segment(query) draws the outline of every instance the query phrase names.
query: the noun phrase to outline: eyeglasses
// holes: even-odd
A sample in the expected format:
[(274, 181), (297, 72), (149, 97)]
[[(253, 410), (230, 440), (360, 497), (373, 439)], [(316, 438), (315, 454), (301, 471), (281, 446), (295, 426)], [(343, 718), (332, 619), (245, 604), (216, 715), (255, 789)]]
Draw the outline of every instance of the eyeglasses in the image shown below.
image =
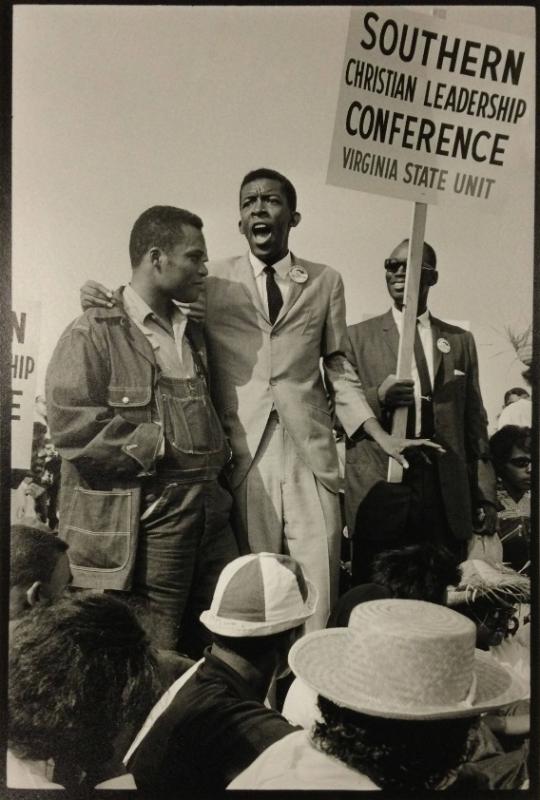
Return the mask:
[[(395, 274), (400, 268), (407, 269), (407, 259), (386, 258), (384, 262), (385, 270)], [(431, 271), (435, 271), (435, 267), (425, 263), (422, 263), (421, 268), (425, 270)]]
[(524, 457), (519, 457), (511, 458), (507, 461), (512, 465), (519, 468), (525, 468), (531, 465), (532, 462), (530, 457), (522, 456)]
[(513, 608), (505, 609), (500, 609), (495, 607), (487, 610), (482, 613), (476, 613), (473, 609), (472, 616), (477, 625), (488, 627), (493, 631), (497, 630), (503, 632), (505, 636), (509, 634), (514, 635), (517, 631), (519, 627), (519, 621)]

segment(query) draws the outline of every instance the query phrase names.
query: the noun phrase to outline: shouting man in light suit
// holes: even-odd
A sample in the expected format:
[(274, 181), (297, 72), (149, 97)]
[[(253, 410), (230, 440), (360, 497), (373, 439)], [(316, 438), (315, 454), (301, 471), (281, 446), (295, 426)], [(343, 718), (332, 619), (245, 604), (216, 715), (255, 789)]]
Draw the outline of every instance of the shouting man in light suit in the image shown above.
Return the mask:
[[(470, 332), (431, 316), (427, 308), (428, 292), (438, 281), (436, 254), (430, 244), (424, 243), (418, 306), (418, 318), (411, 380), (398, 380), (395, 376), (403, 309), (409, 240), (403, 240), (385, 261), (386, 284), (394, 305), (388, 312), (350, 327), (348, 357), (356, 368), (370, 405), (385, 428), (390, 429), (393, 411), (400, 406), (409, 406), (407, 436), (432, 438), (444, 448), (444, 452), (416, 450), (412, 455), (410, 466), (403, 476), (404, 489), (395, 508), (391, 509), (391, 495), (384, 485), (388, 463), (382, 452), (364, 437), (347, 442), (345, 506), (348, 529), (355, 532), (353, 579), (360, 581), (367, 579), (371, 558), (381, 550), (427, 540), (447, 546), (463, 560), (466, 556), (466, 545), (475, 525), (483, 534), (494, 534), (496, 522), (496, 494), (494, 470), (489, 459), (487, 420), (480, 392), (477, 355), (474, 339)], [(385, 519), (376, 519), (385, 492)]]
[[(289, 233), (300, 221), (295, 188), (285, 176), (264, 167), (248, 173), (241, 182), (239, 228), (250, 246), (246, 255), (208, 264), (209, 274), (206, 285), (205, 328), (214, 403), (232, 447), (233, 462), (229, 480), (236, 499), (243, 550), (288, 553), (299, 562), (308, 578), (317, 586), (319, 606), (309, 623), (311, 630), (324, 627), (338, 588), (341, 523), (338, 496), (338, 461), (327, 391), (333, 395), (336, 413), (350, 437), (359, 431), (372, 438), (383, 453), (403, 462), (402, 450), (422, 442), (391, 437), (380, 425), (366, 399), (357, 375), (344, 354), (347, 342), (343, 281), (332, 267), (300, 259), (289, 251)], [(101, 288), (92, 283), (83, 294), (83, 303), (100, 302), (94, 290)], [(319, 367), (322, 358), (326, 387)]]

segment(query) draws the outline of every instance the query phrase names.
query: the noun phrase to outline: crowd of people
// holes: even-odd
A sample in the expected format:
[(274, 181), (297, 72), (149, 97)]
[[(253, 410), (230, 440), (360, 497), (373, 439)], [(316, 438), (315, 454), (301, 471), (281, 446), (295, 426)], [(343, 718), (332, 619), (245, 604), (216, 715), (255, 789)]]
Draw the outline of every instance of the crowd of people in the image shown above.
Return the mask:
[[(279, 172), (261, 167), (241, 181), (239, 229), (250, 247), (244, 256), (209, 264), (201, 219), (187, 209), (154, 205), (136, 219), (129, 239), (130, 282), (114, 291), (90, 280), (81, 289), (82, 312), (61, 335), (48, 367), (42, 418), (50, 445), (47, 455), (62, 465), (44, 506), (18, 514), (11, 529), (8, 785), (26, 788), (65, 787), (73, 797), (89, 797), (95, 787), (136, 788), (142, 797), (212, 796), (227, 789), (424, 789), (525, 788), (529, 783), (531, 426), (507, 424), (489, 438), (473, 335), (430, 314), (427, 297), (438, 280), (436, 250), (424, 242), (411, 378), (397, 378), (397, 359), (405, 308), (409, 240), (400, 241), (383, 263), (392, 306), (388, 312), (346, 329), (343, 279), (335, 269), (297, 257), (289, 248), (289, 234), (301, 221), (294, 184)], [(391, 433), (394, 411), (407, 408), (406, 438)], [(404, 467), (400, 484), (386, 481), (389, 458)], [(345, 439), (345, 475), (340, 475), (336, 438)], [(344, 542), (350, 546), (348, 570), (344, 570)]]

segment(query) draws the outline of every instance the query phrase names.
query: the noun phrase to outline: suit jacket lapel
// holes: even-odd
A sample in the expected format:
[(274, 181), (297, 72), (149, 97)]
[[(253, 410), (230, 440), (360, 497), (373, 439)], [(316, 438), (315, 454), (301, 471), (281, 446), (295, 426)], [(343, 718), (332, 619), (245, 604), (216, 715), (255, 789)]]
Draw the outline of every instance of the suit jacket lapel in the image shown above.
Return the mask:
[(391, 309), (383, 316), (382, 322), (382, 326), (384, 333), (384, 340), (392, 353), (394, 357), (396, 366), (397, 362), (399, 343), (399, 335), (397, 327), (394, 321)]
[(431, 327), (433, 346), (433, 389), (436, 386), (442, 361), (442, 354), (437, 344), (438, 340), (441, 338), (442, 334), (438, 318), (433, 318), (430, 314)]
[(291, 254), (292, 266), (296, 265), (303, 268), (308, 274), (308, 279), (303, 283), (298, 283), (292, 280), (291, 280), (288, 294), (286, 302), (283, 305), (274, 326), (278, 326), (296, 303), (310, 279), (308, 266), (306, 262), (296, 258), (295, 256)]
[(267, 309), (265, 309), (255, 282), (252, 265), (247, 254), (240, 259), (238, 267), (238, 276), (243, 287), (248, 296), (257, 310), (270, 326), (270, 322)]

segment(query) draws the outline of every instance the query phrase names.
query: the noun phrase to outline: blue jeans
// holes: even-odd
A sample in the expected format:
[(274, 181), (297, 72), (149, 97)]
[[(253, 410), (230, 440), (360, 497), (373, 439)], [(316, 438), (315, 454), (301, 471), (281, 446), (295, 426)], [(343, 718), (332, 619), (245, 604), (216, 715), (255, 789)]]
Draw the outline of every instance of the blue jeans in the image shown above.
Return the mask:
[(209, 607), (218, 576), (224, 566), (238, 555), (237, 543), (229, 523), (231, 497), (215, 479), (194, 483), (177, 481), (156, 477), (146, 482), (143, 491), (139, 540), (131, 595), (143, 601), (149, 616), (149, 633), (153, 643), (157, 648), (177, 650), (198, 659), (209, 640), (209, 634), (199, 620), (200, 613)]

